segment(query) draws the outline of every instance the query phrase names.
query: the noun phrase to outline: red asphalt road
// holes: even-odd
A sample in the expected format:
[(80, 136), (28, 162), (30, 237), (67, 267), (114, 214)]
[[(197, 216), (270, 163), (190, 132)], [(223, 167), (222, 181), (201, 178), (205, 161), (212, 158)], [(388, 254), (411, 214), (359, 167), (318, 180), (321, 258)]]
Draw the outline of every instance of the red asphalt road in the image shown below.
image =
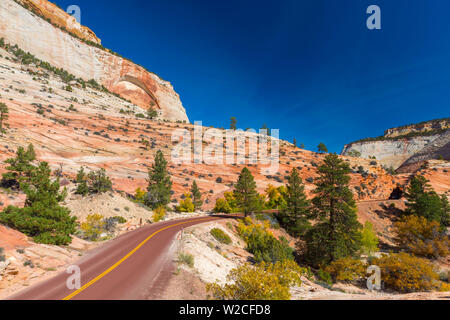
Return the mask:
[[(79, 266), (81, 271), (81, 290), (69, 290), (65, 282), (72, 275), (64, 272), (52, 278), (37, 284), (9, 298), (11, 300), (62, 300), (70, 296), (70, 300), (139, 300), (148, 299), (152, 294), (152, 287), (170, 257), (170, 251), (174, 238), (178, 232), (187, 227), (223, 218), (224, 217), (204, 217), (169, 221), (148, 225), (123, 235), (92, 251), (74, 265)], [(135, 251), (138, 246), (151, 236), (151, 238)], [(122, 259), (128, 255), (127, 260)], [(114, 269), (109, 269), (115, 265)]]

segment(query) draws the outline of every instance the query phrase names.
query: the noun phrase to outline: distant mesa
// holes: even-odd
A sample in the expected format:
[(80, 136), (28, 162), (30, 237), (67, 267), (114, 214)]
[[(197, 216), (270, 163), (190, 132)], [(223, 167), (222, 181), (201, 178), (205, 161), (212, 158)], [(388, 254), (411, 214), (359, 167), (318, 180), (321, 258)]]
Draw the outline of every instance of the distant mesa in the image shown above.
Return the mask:
[(345, 146), (341, 154), (349, 156), (357, 154), (359, 157), (369, 159), (374, 158), (386, 167), (395, 169), (399, 172), (412, 172), (418, 169), (423, 162), (429, 160), (450, 160), (450, 118), (443, 118), (389, 129), (385, 131), (384, 135), (379, 137), (363, 139), (349, 144)]

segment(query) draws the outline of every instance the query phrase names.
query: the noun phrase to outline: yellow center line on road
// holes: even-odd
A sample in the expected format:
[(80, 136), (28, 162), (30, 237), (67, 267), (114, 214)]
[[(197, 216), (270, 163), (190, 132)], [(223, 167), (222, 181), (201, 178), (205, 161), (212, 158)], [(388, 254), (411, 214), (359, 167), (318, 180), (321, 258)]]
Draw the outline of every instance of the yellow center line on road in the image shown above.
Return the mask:
[(146, 243), (157, 234), (167, 229), (175, 227), (181, 225), (198, 221), (211, 220), (211, 218), (204, 218), (206, 219), (201, 219), (179, 223), (162, 228), (152, 234), (143, 241), (136, 247), (115, 264), (86, 284), (66, 297), (61, 300), (69, 300), (71, 299), (80, 293), (99, 280), (105, 276), (116, 268), (126, 260), (138, 250)]

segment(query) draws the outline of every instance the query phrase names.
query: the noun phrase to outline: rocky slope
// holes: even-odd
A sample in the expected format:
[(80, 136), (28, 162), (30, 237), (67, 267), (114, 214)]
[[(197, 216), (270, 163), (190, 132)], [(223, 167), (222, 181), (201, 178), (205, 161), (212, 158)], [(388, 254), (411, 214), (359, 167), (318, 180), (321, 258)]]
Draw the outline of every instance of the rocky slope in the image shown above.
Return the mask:
[[(151, 106), (159, 110), (161, 118), (170, 120), (189, 121), (178, 94), (174, 90), (170, 83), (161, 79), (156, 75), (100, 46), (96, 37), (89, 30), (78, 25), (74, 22), (74, 18), (55, 6), (44, 0), (21, 0), (30, 9), (26, 8), (14, 0), (1, 0), (0, 5), (0, 38), (3, 37), (7, 43), (13, 45), (17, 44), (21, 49), (32, 54), (56, 67), (65, 69), (71, 74), (86, 81), (93, 79), (103, 85), (112, 92), (120, 95), (145, 109)], [(81, 38), (77, 38), (55, 25), (62, 26)], [(92, 42), (90, 46), (86, 39)]]
[[(223, 220), (217, 222), (213, 222), (187, 228), (177, 237), (175, 244), (177, 249), (173, 259), (173, 265), (164, 270), (165, 276), (169, 278), (168, 285), (161, 288), (159, 292), (154, 294), (153, 299), (164, 300), (181, 299), (185, 300), (204, 299), (210, 299), (211, 292), (207, 292), (206, 287), (207, 283), (217, 282), (223, 285), (227, 282), (227, 276), (230, 270), (247, 263), (252, 260), (252, 256), (245, 248), (245, 242), (237, 233), (235, 229), (237, 224), (235, 220)], [(446, 300), (450, 299), (448, 292), (426, 292), (403, 294), (384, 291), (378, 292), (373, 292), (364, 287), (353, 284), (339, 282), (330, 287), (325, 285), (314, 277), (302, 276), (302, 286), (291, 288), (291, 300)], [(390, 228), (391, 221), (385, 215), (391, 215), (395, 216), (398, 209), (386, 208), (393, 203), (401, 207), (405, 206), (399, 201), (365, 203), (359, 206), (359, 222), (371, 221), (381, 236)], [(232, 244), (224, 244), (217, 241), (209, 232), (214, 228), (219, 228), (229, 236), (232, 241)], [(288, 240), (291, 246), (295, 248), (295, 239), (290, 237), (283, 229), (270, 229), (276, 238), (283, 236)], [(178, 253), (190, 254), (193, 258), (193, 265), (189, 266), (180, 262), (178, 258)], [(448, 264), (435, 266), (443, 270), (448, 270)], [(387, 220), (388, 224), (380, 223)]]
[(400, 168), (399, 172), (414, 172), (426, 160), (443, 158), (441, 159), (450, 160), (450, 118), (429, 121), (417, 124), (388, 129), (383, 136), (375, 138), (370, 138), (351, 143), (345, 146), (341, 154), (344, 155), (355, 155), (364, 158), (376, 157), (382, 165), (396, 169)]
[[(230, 191), (245, 164), (232, 164), (214, 165), (203, 163), (178, 164), (171, 157), (171, 152), (177, 143), (172, 141), (172, 135), (175, 130), (184, 129), (188, 131), (193, 141), (194, 126), (190, 124), (148, 120), (137, 117), (145, 110), (110, 93), (87, 86), (73, 85), (71, 92), (64, 89), (65, 85), (57, 75), (32, 65), (23, 65), (12, 53), (0, 48), (0, 101), (6, 103), (10, 110), (9, 124), (10, 128), (4, 136), (0, 138), (0, 161), (13, 156), (18, 147), (33, 143), (40, 161), (48, 161), (54, 170), (62, 168), (63, 173), (68, 179), (73, 178), (82, 165), (89, 169), (105, 168), (112, 180), (116, 189), (133, 194), (137, 187), (146, 188), (147, 169), (152, 163), (156, 151), (160, 148), (169, 160), (169, 167), (174, 184), (174, 201), (178, 201), (195, 179), (204, 195), (206, 209), (213, 208), (216, 199), (226, 191)], [(259, 192), (263, 192), (269, 184), (280, 185), (285, 183), (285, 176), (295, 167), (299, 169), (300, 174), (305, 181), (308, 193), (312, 190), (317, 167), (324, 155), (296, 148), (291, 144), (281, 141), (280, 152), (280, 166), (277, 174), (263, 175), (260, 169), (266, 165), (248, 165), (257, 180)], [(378, 165), (364, 159), (345, 157), (353, 167), (352, 184), (359, 199), (387, 199), (397, 183), (396, 178), (390, 175)], [(21, 198), (4, 194), (1, 200), (4, 206), (13, 203)], [(202, 144), (205, 148), (213, 143), (203, 138)], [(0, 172), (4, 170), (4, 164), (0, 164)]]

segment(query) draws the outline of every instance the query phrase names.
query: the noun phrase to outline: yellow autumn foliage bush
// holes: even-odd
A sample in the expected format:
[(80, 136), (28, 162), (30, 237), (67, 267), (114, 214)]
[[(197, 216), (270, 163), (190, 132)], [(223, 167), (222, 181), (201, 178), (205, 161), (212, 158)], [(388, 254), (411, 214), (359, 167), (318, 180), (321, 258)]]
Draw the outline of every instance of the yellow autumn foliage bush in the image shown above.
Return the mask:
[(389, 288), (401, 292), (413, 292), (439, 290), (441, 289), (442, 284), (439, 280), (439, 275), (434, 271), (431, 263), (427, 260), (407, 253), (402, 252), (394, 254), (386, 255), (379, 258), (374, 258), (371, 263), (377, 266), (381, 269), (381, 278), (386, 288)]
[(231, 213), (232, 211), (232, 210), (228, 203), (225, 199), (221, 198), (216, 199), (216, 203), (213, 211), (217, 213)]
[(410, 252), (416, 255), (428, 258), (437, 258), (447, 256), (449, 253), (449, 246), (450, 244), (449, 239), (445, 232), (441, 228), (440, 224), (435, 221), (428, 221), (426, 218), (414, 215), (413, 215), (403, 217), (401, 221), (395, 223), (395, 230), (397, 234), (397, 240), (398, 244)]
[(188, 213), (195, 212), (195, 206), (192, 200), (190, 193), (184, 193), (185, 199), (181, 201), (180, 202), (179, 206), (175, 207), (178, 212), (183, 212)]
[(268, 264), (264, 263), (254, 266), (247, 264), (231, 270), (227, 278), (230, 282), (222, 286), (217, 283), (207, 284), (207, 290), (212, 293), (213, 297), (220, 300), (288, 300), (291, 298), (290, 291), (290, 287), (296, 285), (301, 285), (301, 276), (306, 273), (306, 270), (300, 267), (293, 261), (287, 260), (273, 264)]
[(166, 211), (164, 207), (165, 206), (161, 206), (157, 208), (153, 211), (153, 220), (154, 222), (158, 222), (164, 219), (165, 215), (166, 215)]
[(140, 203), (144, 203), (145, 199), (146, 193), (144, 190), (139, 187), (139, 188), (136, 189), (135, 194), (135, 201)]
[(327, 266), (324, 269), (325, 272), (329, 273), (332, 277), (334, 281), (355, 281), (365, 277), (367, 268), (366, 264), (359, 260), (350, 257), (346, 257), (332, 262)]
[(101, 234), (105, 232), (105, 221), (103, 216), (99, 214), (91, 214), (87, 216), (86, 220), (82, 223), (81, 224), (80, 228), (83, 234), (83, 238), (86, 239), (94, 241), (98, 239)]

